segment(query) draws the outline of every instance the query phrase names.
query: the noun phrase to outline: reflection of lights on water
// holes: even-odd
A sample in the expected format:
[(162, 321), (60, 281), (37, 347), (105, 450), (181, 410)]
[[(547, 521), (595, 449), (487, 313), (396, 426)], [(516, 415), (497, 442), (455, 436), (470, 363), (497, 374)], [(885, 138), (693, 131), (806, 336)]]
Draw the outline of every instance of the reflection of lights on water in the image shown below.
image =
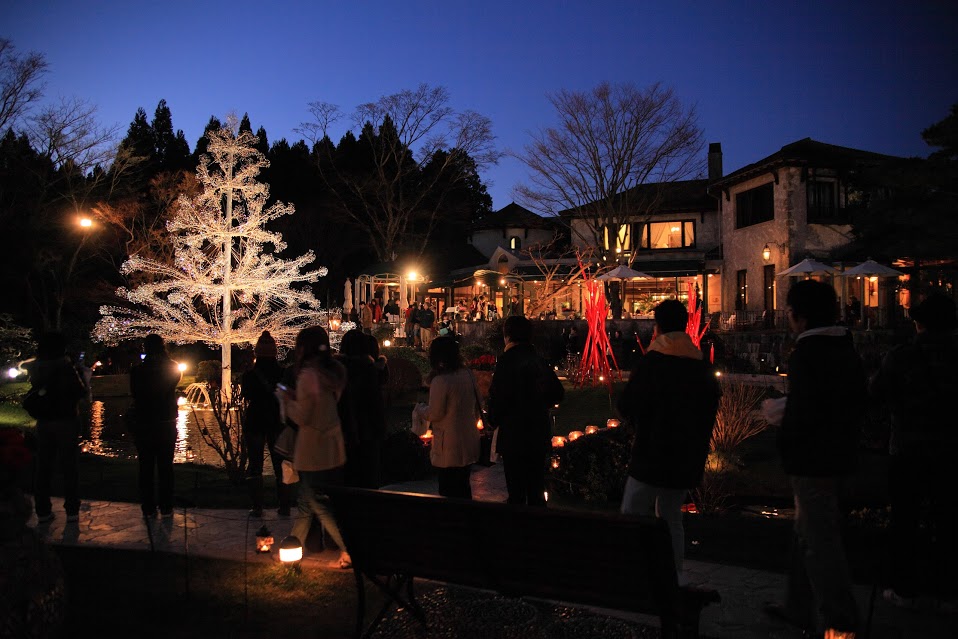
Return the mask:
[(188, 445), (188, 418), (191, 411), (189, 409), (178, 409), (176, 424), (177, 433), (174, 456), (174, 463), (181, 463), (187, 461), (192, 460), (193, 456), (192, 450)]

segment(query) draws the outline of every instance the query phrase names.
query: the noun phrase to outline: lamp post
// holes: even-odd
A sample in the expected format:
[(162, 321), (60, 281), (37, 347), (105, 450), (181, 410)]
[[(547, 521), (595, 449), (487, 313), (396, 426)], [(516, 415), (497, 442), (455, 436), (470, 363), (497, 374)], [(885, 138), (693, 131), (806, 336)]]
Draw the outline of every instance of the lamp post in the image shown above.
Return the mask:
[(77, 220), (77, 224), (83, 233), (81, 239), (73, 253), (70, 260), (62, 283), (57, 293), (54, 328), (59, 331), (62, 327), (62, 312), (66, 296), (66, 292), (69, 288), (79, 254), (89, 237), (94, 225), (93, 220), (86, 216), (82, 216)]

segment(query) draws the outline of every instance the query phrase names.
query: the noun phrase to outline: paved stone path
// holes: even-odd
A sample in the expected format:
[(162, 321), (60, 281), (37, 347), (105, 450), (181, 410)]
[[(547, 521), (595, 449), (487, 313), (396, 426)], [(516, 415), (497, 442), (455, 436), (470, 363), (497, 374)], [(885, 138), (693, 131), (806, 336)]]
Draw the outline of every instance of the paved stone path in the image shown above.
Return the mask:
[[(66, 523), (61, 500), (54, 499), (55, 520), (39, 525), (34, 515), (30, 522), (52, 545), (93, 546), (181, 553), (240, 561), (265, 562), (277, 561), (277, 551), (267, 555), (253, 553), (255, 533), (264, 524), (269, 527), (277, 543), (292, 530), (294, 517), (279, 518), (274, 511), (265, 511), (263, 519), (250, 519), (245, 510), (199, 509), (176, 510), (172, 518), (143, 520), (138, 504), (97, 501), (83, 502), (78, 523)], [(716, 589), (721, 595), (721, 604), (707, 606), (702, 612), (701, 629), (703, 636), (744, 639), (799, 639), (801, 632), (772, 620), (761, 611), (764, 603), (779, 600), (784, 580), (783, 574), (712, 563), (687, 560), (686, 565), (690, 583)], [(875, 599), (870, 637), (875, 639), (958, 638), (958, 616), (901, 610), (884, 602), (879, 594)], [(503, 501), (506, 493), (501, 463), (488, 467), (476, 467), (472, 477), (474, 498), (483, 501)], [(383, 487), (387, 489), (436, 495), (435, 479)], [(328, 550), (304, 558), (304, 568), (324, 569), (339, 551)], [(872, 590), (870, 584), (857, 585), (855, 593), (864, 616), (867, 612)], [(594, 609), (599, 612), (657, 626), (655, 618)]]

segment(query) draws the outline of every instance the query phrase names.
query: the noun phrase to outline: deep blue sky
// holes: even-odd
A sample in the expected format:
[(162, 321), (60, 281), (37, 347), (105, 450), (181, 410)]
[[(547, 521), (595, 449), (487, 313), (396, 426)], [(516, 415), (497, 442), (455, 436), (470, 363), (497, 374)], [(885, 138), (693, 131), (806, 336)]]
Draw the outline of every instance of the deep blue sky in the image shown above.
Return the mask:
[[(47, 97), (78, 96), (97, 104), (102, 122), (127, 127), (139, 106), (151, 117), (159, 99), (167, 99), (176, 128), (183, 129), (192, 148), (210, 116), (249, 112), (254, 129), (264, 125), (271, 141), (300, 139), (292, 130), (308, 117), (307, 102), (318, 100), (335, 103), (346, 109), (422, 82), (448, 87), (455, 109), (473, 109), (490, 117), (501, 149), (521, 149), (528, 141), (528, 132), (554, 122), (546, 94), (561, 89), (587, 89), (602, 81), (670, 84), (682, 100), (696, 105), (706, 141), (723, 143), (725, 172), (731, 172), (803, 137), (887, 154), (928, 155), (919, 131), (944, 117), (958, 98), (958, 4), (954, 0), (751, 2), (487, 0), (465, 2), (391, 1), (139, 1), (0, 0), (0, 37), (11, 38), (18, 49), (42, 51), (50, 62)], [(484, 173), (496, 210), (510, 203), (512, 186), (527, 179), (523, 166), (509, 158)]]

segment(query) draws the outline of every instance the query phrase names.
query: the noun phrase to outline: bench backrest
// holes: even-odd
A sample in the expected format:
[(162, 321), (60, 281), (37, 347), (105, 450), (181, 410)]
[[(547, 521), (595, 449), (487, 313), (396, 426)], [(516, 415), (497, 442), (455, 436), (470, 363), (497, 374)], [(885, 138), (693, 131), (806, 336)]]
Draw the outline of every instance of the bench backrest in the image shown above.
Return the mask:
[(677, 615), (681, 604), (668, 531), (665, 522), (653, 518), (516, 506), (499, 503), (479, 502), (394, 492), (329, 487), (334, 509), (355, 567), (370, 574), (403, 574), (492, 590), (511, 596), (531, 596), (669, 616)]

